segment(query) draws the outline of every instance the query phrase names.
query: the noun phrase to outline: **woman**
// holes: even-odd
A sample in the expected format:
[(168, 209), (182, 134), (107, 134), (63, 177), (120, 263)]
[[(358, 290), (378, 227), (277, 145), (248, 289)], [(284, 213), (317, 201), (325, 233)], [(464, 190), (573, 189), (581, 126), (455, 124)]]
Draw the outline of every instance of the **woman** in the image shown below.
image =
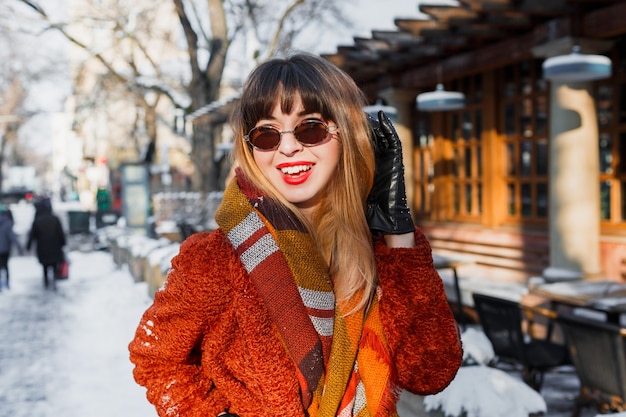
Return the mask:
[(455, 322), (440, 279), (433, 266), (430, 246), (422, 233), (414, 227), (406, 202), (400, 141), (385, 114), (367, 123), (362, 93), (347, 75), (320, 57), (297, 53), (285, 59), (272, 59), (258, 66), (249, 77), (232, 120), (235, 136), (234, 156), (238, 165), (235, 179), (230, 182), (216, 216), (218, 231), (195, 234), (184, 242), (164, 286), (142, 318), (130, 348), (136, 381), (147, 388), (147, 395), (161, 416), (212, 417), (226, 412), (243, 417), (284, 416), (395, 416), (397, 396), (402, 388), (418, 394), (432, 394), (445, 388), (455, 375), (463, 356)]

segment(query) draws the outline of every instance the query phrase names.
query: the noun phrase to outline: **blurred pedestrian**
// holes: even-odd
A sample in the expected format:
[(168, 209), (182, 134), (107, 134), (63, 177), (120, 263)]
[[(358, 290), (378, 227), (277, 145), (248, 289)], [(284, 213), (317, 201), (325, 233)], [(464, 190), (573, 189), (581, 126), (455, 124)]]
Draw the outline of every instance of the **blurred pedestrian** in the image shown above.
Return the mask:
[(35, 242), (37, 257), (43, 268), (43, 274), (44, 286), (54, 285), (55, 276), (57, 269), (65, 259), (64, 247), (66, 243), (65, 235), (59, 218), (53, 213), (51, 204), (49, 199), (44, 199), (35, 203), (35, 216), (28, 237), (26, 248), (28, 251)]
[(12, 214), (9, 209), (2, 209), (0, 212), (0, 291), (3, 285), (2, 279), (2, 275), (4, 275), (4, 285), (7, 289), (10, 288), (10, 277), (8, 263), (13, 247), (16, 247), (21, 256), (23, 253), (23, 249), (13, 229), (13, 219)]

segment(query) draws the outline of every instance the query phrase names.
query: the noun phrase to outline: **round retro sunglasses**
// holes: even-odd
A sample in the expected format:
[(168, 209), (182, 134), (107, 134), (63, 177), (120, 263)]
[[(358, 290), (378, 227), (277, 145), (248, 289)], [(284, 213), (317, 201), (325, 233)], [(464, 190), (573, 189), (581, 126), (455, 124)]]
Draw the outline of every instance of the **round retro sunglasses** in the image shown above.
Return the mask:
[(280, 143), (283, 134), (292, 133), (295, 137), (303, 146), (310, 147), (320, 145), (327, 142), (332, 136), (328, 134), (337, 132), (338, 128), (336, 125), (329, 125), (318, 119), (306, 119), (298, 124), (291, 130), (281, 131), (275, 127), (270, 125), (264, 125), (253, 128), (242, 138), (259, 151), (272, 151), (277, 149)]

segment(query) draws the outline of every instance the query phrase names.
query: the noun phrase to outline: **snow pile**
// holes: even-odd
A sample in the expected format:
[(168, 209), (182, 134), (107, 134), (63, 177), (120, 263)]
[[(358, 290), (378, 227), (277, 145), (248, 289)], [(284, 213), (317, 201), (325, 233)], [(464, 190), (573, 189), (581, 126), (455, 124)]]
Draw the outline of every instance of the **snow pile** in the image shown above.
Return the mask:
[(463, 365), (459, 370), (456, 377), (445, 390), (435, 395), (424, 397), (424, 410), (432, 414), (453, 417), (461, 416), (466, 417), (527, 417), (532, 414), (547, 412), (546, 402), (540, 394), (521, 381), (498, 369), (486, 366), (491, 362), (495, 355), (491, 343), (483, 332), (475, 328), (470, 327), (462, 335), (464, 351)]

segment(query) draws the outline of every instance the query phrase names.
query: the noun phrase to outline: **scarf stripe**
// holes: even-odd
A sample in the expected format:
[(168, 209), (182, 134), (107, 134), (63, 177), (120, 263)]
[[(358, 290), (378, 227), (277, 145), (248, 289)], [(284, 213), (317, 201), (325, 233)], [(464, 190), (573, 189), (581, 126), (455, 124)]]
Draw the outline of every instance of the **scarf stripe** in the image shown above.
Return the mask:
[(330, 337), (333, 333), (334, 319), (334, 297), (328, 297), (328, 294), (320, 291), (309, 290), (309, 289), (298, 287), (299, 292), (313, 325), (318, 333), (322, 336)]

